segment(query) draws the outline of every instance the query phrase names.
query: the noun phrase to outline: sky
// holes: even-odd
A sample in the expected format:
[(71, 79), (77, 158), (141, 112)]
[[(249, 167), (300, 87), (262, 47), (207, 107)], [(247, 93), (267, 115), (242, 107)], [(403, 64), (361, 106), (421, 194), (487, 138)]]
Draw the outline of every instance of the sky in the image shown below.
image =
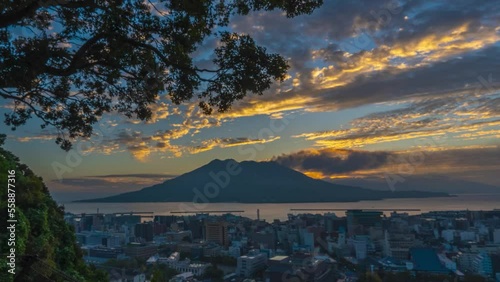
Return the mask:
[[(238, 102), (227, 113), (204, 116), (198, 108), (195, 101), (175, 107), (164, 95), (153, 106), (153, 118), (146, 123), (114, 114), (105, 115), (96, 126), (91, 140), (77, 140), (72, 150), (66, 153), (55, 144), (56, 131), (49, 128), (41, 130), (39, 120), (33, 119), (16, 131), (0, 130), (9, 135), (5, 146), (43, 178), (56, 200), (64, 201), (110, 195), (138, 189), (163, 181), (194, 169), (216, 159), (267, 161), (272, 160), (316, 178), (328, 180), (371, 177), (398, 179), (410, 176), (436, 175), (500, 186), (500, 180), (496, 175), (500, 170), (500, 7), (497, 1), (435, 1), (407, 0), (335, 1), (331, 0), (310, 14), (289, 19), (280, 11), (258, 12), (232, 18), (229, 28), (235, 32), (249, 34), (261, 45), (284, 56), (291, 66), (285, 81), (275, 84), (262, 96), (249, 96)], [(202, 66), (210, 57), (217, 41), (209, 39), (193, 55)], [(0, 113), (10, 111), (10, 101), (1, 101)]]

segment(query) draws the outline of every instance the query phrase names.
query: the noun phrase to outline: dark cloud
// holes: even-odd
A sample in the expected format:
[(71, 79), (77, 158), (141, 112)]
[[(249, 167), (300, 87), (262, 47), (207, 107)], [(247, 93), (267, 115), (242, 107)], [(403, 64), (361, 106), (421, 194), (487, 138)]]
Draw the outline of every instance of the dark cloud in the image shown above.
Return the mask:
[[(282, 84), (283, 89), (293, 88), (284, 95), (270, 95), (248, 99), (235, 106), (235, 110), (252, 108), (256, 104), (311, 98), (304, 106), (314, 111), (329, 111), (355, 107), (375, 103), (405, 100), (424, 96), (437, 97), (464, 89), (466, 84), (478, 84), (477, 77), (492, 75), (497, 83), (500, 77), (499, 64), (500, 49), (498, 33), (500, 6), (496, 0), (482, 1), (423, 1), (416, 0), (400, 1), (325, 1), (324, 5), (312, 14), (291, 19), (287, 19), (278, 13), (254, 13), (247, 17), (237, 17), (234, 22), (234, 29), (239, 32), (249, 33), (262, 44), (290, 58), (291, 76), (299, 82), (291, 86), (291, 80)], [(329, 85), (320, 85), (312, 74), (317, 72), (317, 68), (328, 67), (322, 74)], [(318, 64), (317, 59), (323, 60), (323, 64)], [(358, 41), (353, 35), (360, 37)]]
[(101, 175), (89, 176), (73, 178), (65, 178), (61, 180), (52, 180), (53, 183), (57, 183), (63, 185), (77, 187), (109, 188), (114, 186), (119, 185), (125, 184), (132, 187), (146, 183), (159, 183), (167, 179), (173, 178), (178, 175), (166, 174), (143, 174), (137, 173), (135, 174), (117, 174)]
[(250, 33), (255, 36), (258, 40), (263, 41), (269, 40), (272, 44), (271, 36), (276, 35), (276, 42), (285, 42), (293, 38), (300, 40), (305, 40), (301, 36), (340, 40), (355, 35), (362, 28), (374, 31), (379, 29), (386, 23), (380, 18), (387, 13), (392, 15), (401, 14), (404, 8), (404, 1), (390, 0), (377, 0), (365, 1), (359, 0), (347, 1), (335, 0), (333, 1), (325, 1), (322, 7), (316, 10), (310, 15), (304, 15), (291, 20), (286, 18), (286, 16), (277, 11), (273, 13), (254, 13), (249, 16), (244, 16), (236, 17), (232, 22), (235, 29), (239, 31)]
[(365, 32), (375, 41), (382, 43), (401, 41), (430, 34), (441, 35), (446, 34), (450, 29), (467, 22), (478, 28), (482, 25), (496, 26), (500, 9), (497, 0), (470, 0), (449, 2), (445, 0), (431, 2), (419, 0), (375, 0), (367, 1), (357, 0), (349, 1), (334, 0), (327, 1), (310, 15), (305, 15), (292, 19), (288, 19), (278, 11), (266, 13), (253, 13), (247, 16), (237, 16), (231, 22), (235, 31), (250, 34), (260, 42), (283, 54), (292, 55), (308, 46), (317, 49), (316, 43), (321, 44), (328, 42), (341, 42)]
[(59, 202), (66, 202), (76, 200), (114, 195), (120, 193), (134, 191), (160, 183), (166, 180), (166, 177), (160, 177), (156, 178), (152, 175), (144, 174), (131, 174), (129, 175), (115, 175), (94, 176), (82, 177), (66, 178), (60, 181), (58, 180), (52, 180), (48, 185), (52, 196)]
[[(382, 176), (386, 173), (406, 175), (414, 175), (439, 174), (453, 176), (459, 175), (465, 178), (480, 182), (498, 185), (498, 169), (500, 165), (500, 151), (494, 146), (485, 147), (438, 150), (433, 151), (428, 149), (405, 151), (367, 151), (327, 149), (317, 150), (312, 149), (274, 157), (273, 160), (285, 166), (304, 172), (318, 172), (326, 177), (357, 173), (369, 175)], [(473, 177), (478, 172), (481, 178)]]
[(319, 171), (326, 175), (337, 174), (341, 174), (363, 170), (378, 168), (386, 164), (391, 153), (387, 152), (372, 152), (366, 151), (338, 150), (325, 149), (321, 150), (306, 150), (287, 155), (282, 155), (274, 158), (273, 160), (285, 166), (302, 171)]
[[(322, 91), (316, 95), (320, 97), (313, 106), (328, 109), (339, 109), (355, 107), (368, 104), (393, 101), (419, 97), (438, 97), (452, 92), (465, 90), (468, 83), (471, 93), (479, 87), (482, 92), (493, 91), (500, 86), (500, 63), (497, 59), (500, 55), (500, 46), (494, 46), (487, 49), (475, 52), (462, 57), (432, 64), (421, 68), (398, 71), (391, 69), (359, 76), (351, 84)], [(481, 85), (480, 77), (486, 80), (489, 76), (493, 78), (490, 85)]]
[(164, 142), (157, 142), (155, 146), (158, 148), (164, 148), (168, 146), (168, 144)]
[(462, 171), (463, 174), (470, 174), (465, 170), (461, 170), (467, 168), (471, 171), (476, 170), (487, 170), (496, 168), (497, 170), (500, 166), (500, 152), (494, 147), (486, 147), (488, 148), (452, 149), (424, 153), (427, 155), (423, 163), (432, 167), (443, 166), (456, 170), (457, 172)]
[(60, 184), (65, 186), (80, 187), (104, 188), (108, 188), (113, 184), (105, 179), (87, 178), (64, 178), (66, 179), (58, 180), (52, 180), (52, 182)]
[(229, 145), (242, 144), (243, 144), (264, 143), (269, 140), (263, 139), (257, 139), (255, 138), (253, 139), (245, 137), (239, 137), (237, 138), (223, 138), (219, 139), (221, 143)]
[[(333, 42), (340, 43), (364, 33), (373, 34), (388, 24), (383, 16), (388, 12), (391, 18), (389, 22), (393, 25), (397, 25), (397, 18), (402, 18), (402, 6), (398, 0), (372, 0), (370, 1), (327, 1), (310, 15), (303, 15), (295, 18), (289, 19), (278, 11), (262, 13), (253, 13), (249, 15), (236, 17), (231, 21), (233, 30), (237, 32), (249, 34), (258, 42), (273, 52), (277, 52), (290, 60), (291, 72), (297, 71), (302, 73), (306, 71), (311, 59), (311, 52), (327, 46)], [(367, 50), (373, 48), (373, 44), (362, 45), (361, 50)]]
[[(464, 94), (471, 96), (483, 96), (487, 98), (500, 90), (500, 61), (495, 58), (500, 57), (500, 46), (494, 46), (466, 54), (460, 57), (437, 62), (416, 68), (399, 69), (395, 67), (388, 67), (384, 70), (360, 74), (354, 77), (352, 81), (343, 85), (322, 89), (312, 88), (310, 83), (304, 87), (300, 86), (287, 92), (286, 95), (267, 95), (257, 100), (246, 100), (236, 105), (231, 113), (234, 116), (245, 116), (253, 114), (270, 114), (288, 110), (290, 105), (300, 105), (302, 109), (314, 112), (323, 112), (334, 111), (378, 103), (410, 103), (426, 113), (433, 114), (427, 111), (432, 108), (454, 108)], [(427, 110), (423, 105), (416, 105), (424, 100)], [(491, 100), (491, 104), (498, 104), (497, 100)], [(338, 79), (339, 83), (342, 83), (342, 79)]]
[(393, 137), (389, 140), (397, 140), (400, 135), (402, 139), (413, 134), (447, 134), (466, 132), (474, 132), (492, 126), (498, 125), (499, 111), (497, 107), (500, 100), (498, 94), (476, 96), (469, 92), (461, 95), (444, 95), (440, 98), (424, 99), (417, 102), (411, 103), (404, 107), (393, 110), (373, 113), (351, 121), (349, 129), (326, 131), (302, 134), (295, 137), (304, 137), (310, 140), (363, 140), (366, 145), (370, 139)]
[(481, 1), (467, 0), (465, 1), (453, 1), (452, 5), (449, 1), (435, 1), (425, 4), (420, 1), (408, 1), (403, 5), (404, 15), (409, 16), (408, 20), (398, 20), (397, 27), (402, 29), (397, 32), (388, 32), (382, 35), (378, 40), (379, 43), (391, 45), (395, 43), (403, 44), (406, 42), (418, 40), (430, 35), (442, 36), (449, 35), (449, 31), (464, 24), (469, 24), (468, 34), (476, 32), (482, 27), (489, 26), (496, 27), (499, 21), (498, 14), (500, 11), (500, 6), (496, 0), (487, 0)]
[(114, 174), (104, 175), (100, 175), (88, 176), (91, 178), (156, 178), (172, 178), (177, 176), (178, 175), (170, 174), (148, 174), (144, 173), (146, 174)]

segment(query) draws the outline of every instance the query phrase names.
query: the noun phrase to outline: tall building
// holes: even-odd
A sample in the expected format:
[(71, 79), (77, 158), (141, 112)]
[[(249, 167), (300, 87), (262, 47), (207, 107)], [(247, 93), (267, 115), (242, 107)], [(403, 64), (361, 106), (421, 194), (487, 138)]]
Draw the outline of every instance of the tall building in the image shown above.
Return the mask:
[(343, 232), (341, 232), (338, 234), (337, 241), (338, 246), (342, 247), (343, 246), (346, 244), (346, 234)]
[(441, 237), (448, 242), (453, 242), (455, 238), (455, 230), (451, 229), (446, 229), (441, 232)]
[(276, 249), (276, 237), (274, 232), (263, 231), (257, 232), (251, 234), (251, 236), (252, 241), (257, 245), (254, 247), (258, 248), (262, 247), (267, 248), (274, 250)]
[(150, 245), (138, 244), (134, 243), (129, 245), (124, 249), (125, 256), (126, 255), (135, 258), (146, 259), (158, 253), (158, 246), (154, 245)]
[(249, 277), (257, 271), (261, 270), (261, 269), (265, 268), (265, 266), (267, 261), (267, 257), (264, 253), (260, 253), (254, 255), (242, 256), (237, 259), (237, 268), (236, 273), (241, 276), (248, 277)]
[(164, 224), (168, 227), (173, 223), (177, 221), (177, 217), (173, 215), (155, 215), (154, 218), (154, 222), (158, 222), (159, 223)]
[(153, 222), (153, 231), (154, 235), (159, 235), (164, 234), (167, 230), (167, 226), (164, 224), (157, 222)]
[(135, 225), (134, 235), (138, 238), (142, 238), (144, 241), (149, 242), (153, 241), (153, 225), (149, 223), (140, 223)]
[(496, 244), (500, 244), (500, 229), (494, 229), (493, 234), (493, 243)]
[(368, 250), (367, 246), (368, 242), (367, 243), (367, 238), (352, 238), (351, 241), (353, 246), (356, 259), (361, 260), (362, 260), (366, 259)]
[(124, 214), (125, 215), (117, 216), (114, 219), (114, 223), (118, 225), (122, 225), (127, 224), (133, 225), (141, 222), (141, 217), (140, 215)]
[(202, 220), (190, 220), (187, 225), (187, 229), (190, 230), (194, 239), (202, 239), (203, 237), (203, 228), (204, 226)]
[(324, 216), (324, 220), (325, 228), (326, 232), (330, 233), (334, 232), (338, 232), (343, 229), (344, 231), (346, 227), (346, 219), (344, 218), (340, 218), (335, 216), (335, 214), (328, 214)]
[(358, 235), (363, 235), (368, 233), (370, 227), (381, 227), (382, 223), (382, 211), (374, 211), (352, 210), (346, 211), (347, 223), (347, 230), (349, 236)]
[(94, 217), (91, 215), (82, 214), (81, 216), (80, 225), (80, 230), (83, 231), (90, 231), (92, 230)]
[(222, 246), (227, 246), (229, 245), (228, 234), (227, 236), (228, 231), (228, 227), (226, 222), (206, 222), (205, 225), (205, 240), (209, 242), (213, 242), (218, 244)]
[(309, 228), (302, 228), (299, 230), (300, 240), (301, 246), (306, 249), (308, 250), (306, 251), (312, 252), (314, 251), (315, 243), (315, 233)]
[(406, 260), (409, 258), (410, 250), (411, 248), (416, 247), (420, 245), (420, 241), (416, 240), (415, 235), (410, 233), (390, 233), (385, 230), (383, 251), (385, 256), (392, 257), (401, 260)]
[(493, 275), (493, 269), (491, 257), (486, 253), (482, 252), (484, 253), (479, 253), (474, 259), (472, 263), (474, 271), (479, 274), (483, 276), (489, 276)]
[(472, 271), (474, 270), (473, 264), (474, 260), (476, 257), (477, 253), (465, 252), (464, 253), (460, 252), (459, 252), (455, 258), (458, 264), (458, 268), (463, 272)]

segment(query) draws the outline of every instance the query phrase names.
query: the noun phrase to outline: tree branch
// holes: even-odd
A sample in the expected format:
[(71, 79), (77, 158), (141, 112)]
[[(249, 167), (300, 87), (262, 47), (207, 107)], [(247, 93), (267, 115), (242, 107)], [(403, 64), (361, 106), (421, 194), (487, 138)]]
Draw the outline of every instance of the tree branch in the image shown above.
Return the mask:
[(24, 99), (28, 95), (26, 95), (22, 97), (19, 97), (2, 93), (0, 91), (0, 96), (6, 99), (12, 99), (20, 102), (24, 104), (30, 108), (35, 115), (39, 118), (46, 124), (48, 124), (58, 128), (58, 126), (52, 122), (48, 121), (44, 116), (40, 114), (41, 111), (35, 108), (36, 107)]
[(90, 63), (83, 63), (83, 59), (85, 58), (86, 53), (92, 46), (94, 44), (100, 40), (106, 38), (106, 35), (103, 33), (99, 33), (87, 40), (78, 50), (74, 55), (68, 67), (64, 69), (59, 69), (49, 66), (44, 66), (44, 72), (52, 75), (61, 76), (67, 76), (71, 75), (75, 73), (80, 69), (98, 64), (98, 62)]
[(9, 26), (14, 25), (23, 19), (29, 17), (33, 16), (38, 9), (42, 7), (53, 7), (58, 6), (68, 8), (78, 8), (91, 7), (98, 8), (98, 6), (94, 0), (68, 1), (70, 0), (35, 0), (37, 1), (32, 1), (29, 5), (20, 9), (1, 14), (0, 17), (0, 28), (4, 28)]
[(18, 22), (22, 20), (23, 18), (28, 17), (34, 15), (37, 9), (40, 8), (39, 1), (33, 1), (32, 3), (25, 7), (21, 9), (1, 14), (0, 17), (0, 28), (5, 28)]

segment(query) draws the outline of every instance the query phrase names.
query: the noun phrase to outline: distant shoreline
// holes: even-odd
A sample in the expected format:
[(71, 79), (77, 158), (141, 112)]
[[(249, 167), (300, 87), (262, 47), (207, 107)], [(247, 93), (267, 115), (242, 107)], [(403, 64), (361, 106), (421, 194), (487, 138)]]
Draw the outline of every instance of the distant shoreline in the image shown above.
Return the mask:
[(210, 201), (206, 203), (200, 203), (181, 201), (171, 200), (173, 201), (107, 201), (103, 199), (74, 200), (68, 203), (181, 203), (202, 204), (206, 204), (215, 203), (222, 204), (226, 203), (231, 204), (282, 204), (317, 203), (355, 203), (365, 201), (379, 201), (391, 199), (411, 199), (434, 198), (440, 198), (457, 197), (457, 195), (444, 193), (436, 193), (437, 194), (443, 194), (441, 195), (435, 195), (416, 197), (399, 197), (385, 198), (365, 200), (366, 199), (354, 200), (347, 200), (341, 201), (337, 200), (313, 201), (247, 201), (243, 202), (239, 201)]
[[(260, 218), (272, 221), (277, 218), (286, 220), (288, 214), (297, 212), (290, 209), (309, 209), (314, 210), (318, 209), (325, 210), (324, 212), (333, 213), (339, 216), (343, 215), (344, 211), (330, 211), (330, 209), (340, 210), (365, 209), (381, 209), (386, 210), (415, 209), (419, 209), (419, 212), (408, 211), (409, 214), (418, 214), (430, 211), (469, 210), (489, 210), (500, 209), (500, 194), (495, 193), (486, 195), (474, 195), (466, 196), (458, 194), (447, 197), (415, 198), (407, 198), (376, 200), (366, 200), (354, 202), (280, 203), (211, 203), (204, 205), (196, 205), (186, 202), (158, 202), (114, 203), (88, 203), (58, 202), (59, 205), (63, 205), (66, 212), (78, 214), (85, 213), (120, 213), (126, 211), (143, 211), (154, 212), (155, 215), (173, 215), (171, 211), (178, 211), (195, 210), (201, 212), (212, 210), (244, 210), (245, 212), (237, 214), (251, 218), (257, 218), (257, 210), (260, 210)], [(324, 213), (320, 211), (312, 211), (312, 213)], [(390, 215), (389, 211), (384, 214)]]

